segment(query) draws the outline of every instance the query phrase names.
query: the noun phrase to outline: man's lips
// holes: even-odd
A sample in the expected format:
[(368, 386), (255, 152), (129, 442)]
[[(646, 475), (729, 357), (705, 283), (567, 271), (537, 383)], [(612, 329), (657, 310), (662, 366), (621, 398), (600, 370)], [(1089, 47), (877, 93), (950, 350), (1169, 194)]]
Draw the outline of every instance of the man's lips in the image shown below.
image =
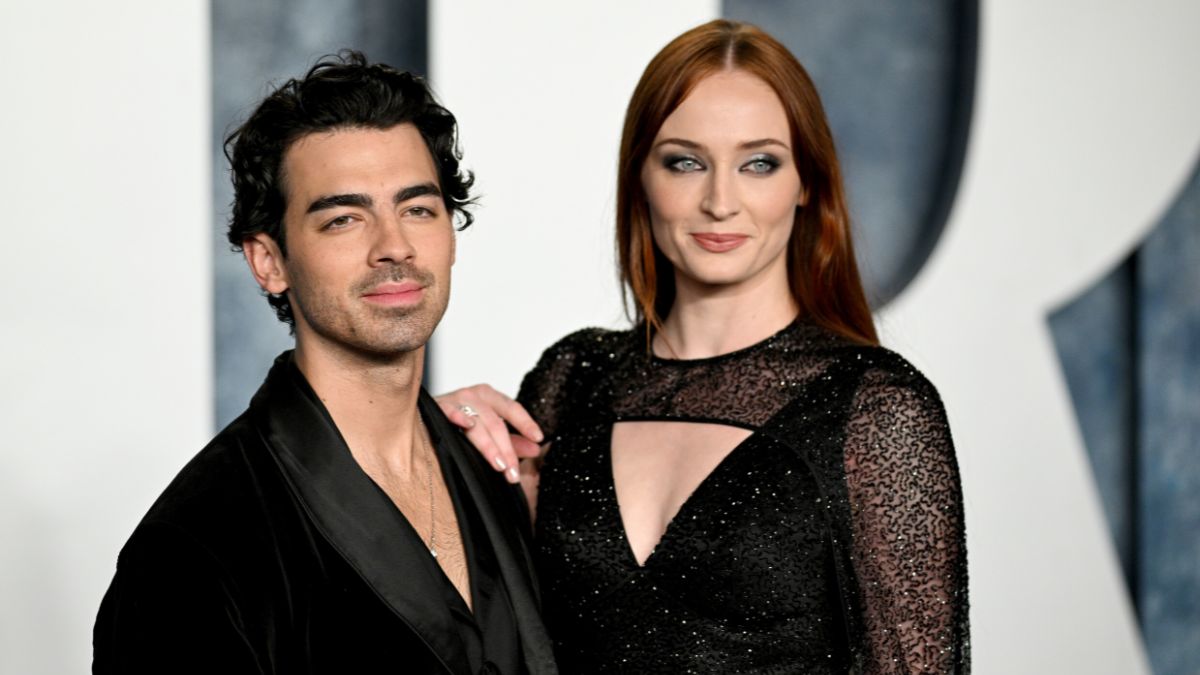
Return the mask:
[(738, 247), (748, 239), (748, 235), (725, 233), (691, 233), (691, 235), (698, 245), (708, 251), (716, 253), (726, 252), (734, 249)]
[(389, 282), (378, 285), (363, 294), (363, 298), (372, 303), (391, 306), (396, 306), (414, 304), (421, 299), (424, 289), (422, 285), (414, 281), (404, 281), (402, 282)]

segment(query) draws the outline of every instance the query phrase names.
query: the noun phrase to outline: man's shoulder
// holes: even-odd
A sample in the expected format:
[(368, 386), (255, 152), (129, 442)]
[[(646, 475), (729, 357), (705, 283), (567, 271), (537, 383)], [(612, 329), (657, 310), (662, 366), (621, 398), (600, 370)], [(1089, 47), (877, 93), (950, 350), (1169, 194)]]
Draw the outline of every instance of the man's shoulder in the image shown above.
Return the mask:
[(130, 544), (142, 539), (161, 539), (164, 535), (177, 537), (211, 549), (225, 548), (221, 542), (232, 542), (242, 538), (239, 534), (254, 529), (256, 524), (265, 520), (272, 499), (286, 498), (282, 477), (261, 435), (248, 414), (244, 414), (219, 433), (178, 472), (149, 509), (131, 537)]

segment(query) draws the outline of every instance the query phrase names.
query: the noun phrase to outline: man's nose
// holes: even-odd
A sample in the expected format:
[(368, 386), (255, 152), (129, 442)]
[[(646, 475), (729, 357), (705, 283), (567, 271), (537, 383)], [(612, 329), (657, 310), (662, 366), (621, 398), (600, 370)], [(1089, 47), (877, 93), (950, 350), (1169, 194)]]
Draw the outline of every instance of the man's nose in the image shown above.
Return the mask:
[(417, 252), (404, 226), (396, 216), (388, 215), (379, 219), (374, 225), (372, 236), (372, 247), (370, 253), (370, 261), (372, 265), (388, 263), (395, 263), (412, 260)]

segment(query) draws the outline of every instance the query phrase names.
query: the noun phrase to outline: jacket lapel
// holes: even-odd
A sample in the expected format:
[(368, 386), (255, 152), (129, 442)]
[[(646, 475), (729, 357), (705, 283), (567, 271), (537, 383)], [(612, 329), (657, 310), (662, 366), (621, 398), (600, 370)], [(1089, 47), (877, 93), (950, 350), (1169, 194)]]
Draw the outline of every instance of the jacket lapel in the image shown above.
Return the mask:
[(409, 523), (380, 488), (361, 470), (325, 408), (294, 363), (291, 350), (278, 357), (264, 384), (251, 402), (265, 439), (291, 489), (316, 528), (375, 592), (439, 657), (449, 672), (467, 672), (469, 668), (459, 633), (437, 582), (435, 563)]
[(551, 644), (540, 615), (540, 599), (537, 593), (532, 562), (526, 542), (520, 533), (528, 527), (529, 519), (523, 505), (523, 497), (513, 491), (491, 468), (444, 416), (433, 399), (423, 389), (418, 406), (435, 443), (444, 449), (459, 469), (469, 497), (473, 500), (480, 514), (482, 523), (495, 553), (498, 565), (514, 611), (526, 666), (530, 675), (552, 675), (557, 673)]

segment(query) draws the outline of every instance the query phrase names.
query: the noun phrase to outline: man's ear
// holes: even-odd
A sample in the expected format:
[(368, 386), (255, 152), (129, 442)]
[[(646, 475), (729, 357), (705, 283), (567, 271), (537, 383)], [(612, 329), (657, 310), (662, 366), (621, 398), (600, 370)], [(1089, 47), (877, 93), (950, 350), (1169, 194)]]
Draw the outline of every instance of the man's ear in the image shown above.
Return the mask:
[(252, 274), (259, 285), (267, 292), (274, 295), (280, 295), (286, 292), (290, 286), (283, 257), (276, 241), (265, 233), (260, 232), (242, 241), (243, 254)]

